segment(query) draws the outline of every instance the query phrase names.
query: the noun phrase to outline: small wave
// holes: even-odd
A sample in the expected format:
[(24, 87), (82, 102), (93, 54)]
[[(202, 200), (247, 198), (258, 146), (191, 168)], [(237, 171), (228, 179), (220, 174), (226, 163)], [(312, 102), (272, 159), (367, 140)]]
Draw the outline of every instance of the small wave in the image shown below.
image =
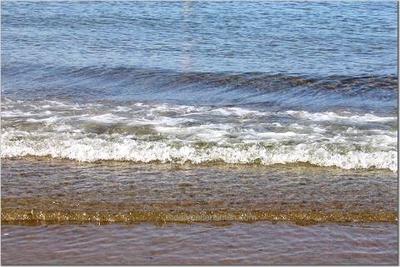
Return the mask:
[(320, 166), (334, 166), (346, 169), (368, 168), (387, 169), (397, 172), (397, 151), (377, 151), (373, 152), (357, 151), (339, 152), (326, 146), (315, 144), (279, 145), (267, 147), (257, 144), (222, 146), (214, 145), (207, 148), (207, 144), (193, 145), (172, 145), (159, 141), (153, 141), (149, 142), (125, 139), (107, 140), (96, 138), (66, 138), (59, 140), (52, 138), (41, 140), (13, 140), (6, 135), (2, 140), (2, 157), (45, 156), (91, 162), (102, 160), (113, 160), (149, 163), (150, 162), (173, 163), (187, 163), (198, 164), (212, 162), (223, 162), (229, 164), (261, 164), (265, 165), (295, 163), (300, 163), (304, 162)]
[(111, 160), (123, 160), (135, 162), (168, 162), (197, 164), (217, 161), (229, 164), (261, 164), (266, 165), (305, 162), (320, 166), (334, 166), (347, 169), (356, 168), (372, 168), (397, 170), (396, 136), (396, 117), (392, 115), (381, 115), (370, 113), (357, 113), (346, 111), (312, 112), (301, 110), (272, 111), (233, 107), (198, 106), (135, 102), (131, 103), (97, 102), (82, 104), (54, 101), (15, 101), (8, 99), (4, 102), (2, 114), (2, 157), (47, 156), (84, 161)]
[[(45, 75), (36, 78), (42, 82), (65, 78), (76, 79), (82, 78), (86, 82), (93, 78), (118, 82), (131, 82), (147, 80), (148, 85), (154, 84), (159, 87), (180, 88), (190, 85), (196, 84), (211, 85), (215, 87), (244, 88), (250, 88), (268, 91), (289, 88), (305, 86), (329, 90), (333, 90), (338, 89), (350, 91), (353, 89), (384, 89), (397, 90), (397, 75), (369, 75), (347, 76), (342, 75), (320, 76), (301, 76), (293, 74), (276, 73), (250, 72), (237, 73), (231, 72), (181, 72), (165, 69), (147, 69), (135, 67), (109, 67), (105, 66), (97, 67), (62, 67), (40, 66), (32, 65), (31, 67), (24, 65), (24, 73), (42, 68), (42, 69), (56, 73), (60, 76), (53, 76)], [(22, 66), (15, 66), (3, 65), (2, 68), (4, 75), (22, 74), (20, 70)]]
[[(23, 67), (28, 70), (21, 73), (17, 66), (3, 66), (2, 73), (4, 82), (3, 89), (4, 94), (26, 96), (30, 99), (47, 98), (59, 99), (64, 98), (75, 99), (76, 101), (113, 99), (118, 100), (151, 101), (156, 100), (173, 102), (183, 104), (198, 104), (231, 105), (241, 104), (283, 107), (306, 107), (310, 109), (317, 108), (313, 104), (318, 101), (320, 109), (336, 106), (348, 106), (363, 109), (367, 108), (384, 110), (388, 108), (394, 109), (397, 86), (397, 77), (393, 75), (325, 76), (302, 76), (291, 74), (256, 73), (181, 72), (159, 69), (146, 69), (134, 67), (66, 67), (32, 66), (31, 72), (28, 65)], [(38, 68), (44, 71), (37, 74)]]

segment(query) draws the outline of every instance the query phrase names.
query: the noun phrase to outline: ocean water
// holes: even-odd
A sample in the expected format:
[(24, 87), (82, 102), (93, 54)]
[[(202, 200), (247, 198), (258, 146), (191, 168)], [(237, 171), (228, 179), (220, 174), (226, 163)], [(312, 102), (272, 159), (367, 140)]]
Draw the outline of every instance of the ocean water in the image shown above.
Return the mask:
[[(288, 222), (304, 225), (320, 223), (368, 223), (369, 227), (384, 228), (389, 234), (382, 237), (365, 230), (365, 235), (375, 244), (397, 236), (392, 223), (397, 223), (398, 118), (397, 37), (397, 1), (331, 1), (289, 2), (279, 1), (221, 2), (69, 1), (23, 2), (3, 1), (1, 8), (1, 100), (2, 222), (8, 224), (63, 224), (67, 234), (73, 236), (70, 223), (102, 223), (236, 222), (241, 229), (243, 222)], [(7, 263), (23, 263), (12, 254), (30, 244), (9, 238)], [(361, 242), (355, 241), (348, 246), (361, 255), (354, 263), (380, 263), (379, 259), (364, 262), (362, 256), (373, 252), (356, 247)], [(378, 245), (374, 253), (390, 254), (390, 263), (397, 257), (392, 248)], [(14, 225), (17, 232), (47, 231), (40, 228)], [(272, 262), (289, 263), (298, 256), (277, 253), (282, 257)], [(347, 229), (338, 225), (331, 228), (339, 235), (347, 235)], [(336, 253), (331, 262), (348, 262), (342, 253)], [(171, 257), (172, 262), (197, 262), (195, 258), (182, 261)], [(236, 263), (256, 263), (250, 257)], [(78, 236), (87, 230), (75, 225)], [(123, 234), (126, 229), (112, 226), (113, 230)], [(145, 225), (141, 228), (145, 236), (150, 230)], [(304, 231), (293, 226), (291, 234)], [(49, 228), (49, 234), (57, 233), (58, 228)], [(193, 230), (208, 226), (193, 224)], [(97, 241), (99, 233), (90, 232)], [(179, 226), (173, 226), (171, 231), (179, 231)]]
[(3, 128), (2, 157), (31, 156), (47, 156), (85, 161), (106, 160), (129, 160), (135, 162), (203, 162), (248, 163), (259, 162), (263, 164), (306, 162), (321, 166), (335, 166), (343, 168), (373, 168), (397, 170), (396, 2), (331, 2), (327, 3), (245, 2), (224, 3), (202, 2), (98, 2), (83, 3), (61, 2), (4, 2), (2, 12), (2, 124)]

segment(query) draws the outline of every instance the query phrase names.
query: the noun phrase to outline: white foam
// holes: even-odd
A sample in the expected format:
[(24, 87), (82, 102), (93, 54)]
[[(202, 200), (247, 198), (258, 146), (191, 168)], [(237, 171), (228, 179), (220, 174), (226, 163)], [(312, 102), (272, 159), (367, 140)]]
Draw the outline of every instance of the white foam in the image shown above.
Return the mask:
[[(30, 102), (7, 101), (2, 112), (2, 157), (9, 157), (31, 155), (74, 159), (83, 161), (104, 160), (127, 160), (147, 162), (157, 160), (164, 162), (187, 162), (198, 163), (218, 160), (228, 163), (250, 163), (256, 160), (264, 164), (306, 162), (322, 166), (335, 166), (343, 168), (386, 168), (397, 171), (397, 132), (385, 122), (396, 122), (395, 116), (378, 116), (374, 114), (356, 114), (348, 112), (321, 112), (295, 111), (267, 112), (238, 107), (218, 107), (163, 104), (132, 103), (125, 106), (116, 106), (111, 103), (94, 103), (83, 105), (53, 101), (40, 101), (29, 104)], [(101, 130), (99, 134), (87, 129), (87, 122), (98, 124), (121, 123), (124, 134), (111, 131), (109, 135)], [(45, 122), (47, 127), (32, 127), (33, 131), (28, 131), (26, 122)], [(149, 134), (137, 133), (137, 126), (150, 126)], [(198, 142), (209, 144), (203, 148), (195, 147)], [(154, 135), (154, 140), (164, 141), (149, 141), (149, 135)], [(375, 122), (364, 126), (363, 122)]]
[(109, 113), (105, 114), (104, 114), (93, 116), (88, 117), (87, 119), (93, 121), (104, 123), (113, 123), (125, 121), (127, 119), (124, 117), (119, 116)]
[(258, 111), (257, 110), (253, 110), (237, 107), (223, 107), (225, 108), (220, 108), (212, 109), (211, 112), (219, 114), (226, 116), (236, 116), (241, 117), (250, 115), (263, 116), (264, 116), (271, 113)]
[(323, 145), (315, 144), (301, 144), (289, 146), (285, 145), (268, 148), (259, 144), (222, 146), (214, 146), (206, 148), (197, 148), (189, 143), (178, 146), (159, 141), (150, 142), (146, 141), (133, 140), (121, 137), (108, 140), (99, 138), (91, 138), (80, 135), (66, 134), (51, 138), (28, 138), (32, 135), (26, 134), (25, 138), (13, 139), (14, 133), (5, 133), (2, 137), (1, 143), (2, 147), (1, 157), (34, 156), (50, 156), (56, 158), (64, 158), (82, 161), (111, 160), (125, 160), (137, 162), (150, 162), (154, 161), (183, 163), (190, 162), (195, 164), (214, 161), (222, 161), (226, 163), (236, 163), (240, 164), (258, 161), (262, 164), (267, 165), (279, 163), (287, 163), (306, 162), (321, 166), (335, 166), (346, 169), (370, 168), (387, 169), (397, 172), (397, 154), (396, 150), (367, 152), (363, 151), (349, 151), (345, 153), (338, 153)]
[(361, 115), (351, 115), (353, 114), (348, 112), (341, 114), (333, 112), (317, 112), (313, 113), (306, 111), (287, 111), (284, 113), (300, 118), (315, 121), (326, 121), (345, 120), (353, 122), (385, 122), (394, 121), (398, 118), (391, 116), (383, 117), (374, 115), (369, 113)]
[(124, 106), (117, 106), (115, 110), (117, 112), (126, 112), (131, 110), (131, 108)]
[(60, 120), (62, 118), (55, 116), (51, 117), (50, 117), (39, 119), (30, 118), (25, 121), (29, 122), (33, 122), (34, 123), (41, 122), (50, 123), (48, 124), (54, 123)]
[(30, 112), (24, 112), (20, 110), (6, 110), (1, 112), (1, 117), (3, 118), (7, 118), (24, 117), (29, 117), (37, 115), (33, 113), (29, 111)]

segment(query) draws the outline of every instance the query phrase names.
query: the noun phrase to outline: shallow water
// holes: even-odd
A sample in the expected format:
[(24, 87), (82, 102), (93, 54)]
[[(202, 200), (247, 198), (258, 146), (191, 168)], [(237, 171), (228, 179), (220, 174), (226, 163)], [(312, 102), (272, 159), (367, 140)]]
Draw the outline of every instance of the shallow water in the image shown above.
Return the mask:
[(216, 164), (212, 165), (150, 164), (133, 164), (129, 162), (118, 162), (76, 163), (75, 161), (31, 158), (33, 159), (22, 159), (3, 160), (2, 173), (2, 221), (10, 223), (84, 223), (89, 222), (102, 223), (173, 222), (189, 223), (193, 222), (260, 221), (289, 221), (301, 224), (328, 222), (386, 222), (395, 223), (397, 219), (397, 177), (392, 171), (370, 170), (343, 170), (339, 168), (324, 168), (307, 165), (301, 166), (295, 165), (253, 166)]
[(395, 265), (398, 261), (396, 225), (388, 224), (345, 224), (341, 225), (331, 224), (309, 226), (305, 227), (287, 224), (255, 223), (253, 224), (234, 224), (222, 227), (213, 225), (201, 224), (182, 225), (172, 224), (161, 226), (142, 224), (132, 226), (118, 225), (97, 226), (93, 225), (57, 225), (32, 227), (28, 226), (2, 225), (2, 264), (87, 264), (198, 264), (263, 264), (368, 264), (375, 265), (386, 264)]

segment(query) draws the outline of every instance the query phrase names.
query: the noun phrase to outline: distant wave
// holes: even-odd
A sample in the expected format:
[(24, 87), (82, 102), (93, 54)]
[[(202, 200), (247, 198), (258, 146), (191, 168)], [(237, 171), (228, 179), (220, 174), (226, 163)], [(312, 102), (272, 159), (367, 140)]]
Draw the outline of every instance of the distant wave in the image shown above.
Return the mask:
[(27, 65), (16, 65), (11, 66), (5, 65), (2, 70), (4, 96), (17, 95), (22, 98), (36, 99), (51, 98), (55, 99), (96, 100), (106, 99), (148, 101), (157, 100), (188, 104), (229, 105), (245, 104), (282, 107), (301, 107), (311, 109), (315, 108), (315, 100), (319, 103), (318, 107), (322, 109), (332, 107), (343, 106), (376, 110), (394, 109), (397, 90), (397, 77), (393, 75), (327, 76), (325, 77), (262, 73), (253, 72), (248, 73), (181, 72), (159, 69), (147, 69), (132, 67), (85, 67), (81, 68)]
[(335, 75), (324, 77), (318, 77), (302, 76), (283, 74), (273, 74), (258, 72), (236, 73), (195, 72), (178, 72), (166, 70), (131, 68), (126, 67), (106, 68), (87, 67), (77, 69), (68, 73), (73, 77), (92, 77), (101, 76), (101, 77), (119, 80), (136, 80), (154, 78), (156, 83), (159, 82), (166, 87), (178, 88), (199, 83), (216, 87), (225, 86), (231, 88), (249, 88), (266, 91), (281, 90), (285, 88), (300, 87), (305, 87), (332, 90), (342, 90), (397, 89), (397, 77), (394, 75), (371, 75), (349, 76), (341, 76)]
[(304, 87), (331, 90), (379, 90), (386, 89), (393, 90), (397, 89), (397, 75), (362, 75), (354, 76), (334, 75), (322, 77), (318, 76), (301, 76), (293, 74), (278, 74), (258, 72), (246, 72), (242, 73), (226, 72), (183, 72), (161, 69), (147, 69), (135, 67), (106, 67), (102, 66), (98, 67), (60, 67), (28, 65), (20, 66), (18, 65), (14, 66), (2, 65), (3, 74), (8, 76), (19, 75), (28, 72), (44, 73), (51, 74), (52, 72), (58, 76), (44, 75), (39, 75), (36, 79), (43, 82), (66, 78), (72, 78), (71, 83), (80, 78), (86, 82), (91, 79), (107, 80), (121, 83), (147, 80), (148, 85), (154, 84), (161, 88), (173, 88), (177, 89), (196, 84), (209, 85), (214, 87), (243, 88), (249, 88), (266, 91), (281, 90), (286, 88), (299, 87)]

